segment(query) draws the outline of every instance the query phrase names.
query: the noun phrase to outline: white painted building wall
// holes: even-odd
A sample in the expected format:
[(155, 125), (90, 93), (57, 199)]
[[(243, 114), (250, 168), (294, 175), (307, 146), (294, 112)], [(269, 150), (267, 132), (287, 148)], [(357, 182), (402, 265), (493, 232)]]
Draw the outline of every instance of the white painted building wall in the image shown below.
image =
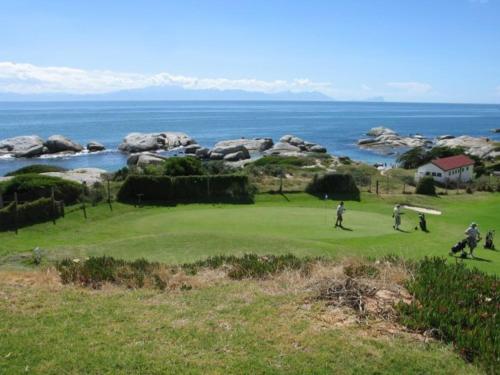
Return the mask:
[(415, 175), (415, 180), (418, 181), (423, 177), (430, 176), (436, 181), (444, 183), (447, 181), (456, 181), (467, 182), (473, 179), (473, 167), (471, 164), (470, 166), (453, 169), (448, 171), (444, 171), (432, 163), (429, 163), (419, 167)]

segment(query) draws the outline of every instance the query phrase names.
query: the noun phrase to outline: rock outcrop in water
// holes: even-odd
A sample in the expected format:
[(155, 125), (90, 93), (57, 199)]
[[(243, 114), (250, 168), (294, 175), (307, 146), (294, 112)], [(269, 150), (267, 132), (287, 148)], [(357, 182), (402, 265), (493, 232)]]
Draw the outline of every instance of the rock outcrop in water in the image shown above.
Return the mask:
[(293, 135), (286, 135), (281, 137), (278, 143), (277, 143), (271, 148), (264, 153), (267, 155), (290, 156), (305, 156), (311, 153), (325, 153), (327, 152), (326, 148), (318, 144), (306, 141), (300, 138)]
[(171, 150), (175, 148), (188, 146), (196, 143), (196, 141), (185, 133), (177, 132), (162, 132), (160, 133), (131, 133), (126, 136), (123, 141), (118, 147), (120, 151), (132, 153), (161, 150)]
[(464, 149), (467, 154), (484, 159), (493, 158), (499, 154), (495, 149), (495, 143), (488, 138), (478, 137), (445, 135), (439, 136), (434, 139), (429, 139), (417, 134), (409, 136), (401, 136), (391, 129), (380, 127), (370, 129), (366, 134), (370, 137), (361, 139), (358, 142), (359, 147), (366, 149), (370, 149), (383, 154), (392, 154), (405, 151), (408, 149), (419, 147), (430, 149), (437, 146), (444, 147), (455, 148), (459, 147)]
[(370, 137), (358, 140), (358, 144), (361, 148), (372, 149), (383, 154), (393, 154), (399, 149), (405, 149), (419, 147), (426, 147), (431, 145), (432, 141), (420, 135), (405, 136), (401, 136), (393, 130), (385, 127), (376, 127), (367, 132), (366, 135)]
[(0, 153), (5, 154), (9, 154), (15, 157), (32, 157), (39, 156), (49, 151), (45, 148), (43, 139), (38, 136), (34, 135), (29, 136), (20, 136), (2, 140), (0, 142)]
[(87, 145), (86, 147), (89, 152), (96, 152), (105, 150), (105, 146), (102, 144), (96, 141), (90, 141)]
[(49, 153), (70, 152), (80, 152), (83, 150), (83, 146), (73, 141), (68, 138), (61, 135), (53, 135), (46, 140), (44, 144), (47, 148)]
[(61, 135), (54, 135), (50, 137), (45, 141), (40, 137), (35, 135), (28, 136), (20, 136), (2, 140), (0, 142), (0, 154), (7, 154), (19, 158), (37, 157), (46, 154), (69, 153), (74, 153), (83, 151), (83, 147), (79, 144)]

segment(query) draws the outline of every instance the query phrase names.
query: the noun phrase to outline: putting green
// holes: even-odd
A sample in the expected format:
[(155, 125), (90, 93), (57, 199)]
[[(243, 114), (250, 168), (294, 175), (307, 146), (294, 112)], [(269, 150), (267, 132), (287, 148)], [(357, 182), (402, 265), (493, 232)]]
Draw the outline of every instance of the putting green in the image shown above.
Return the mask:
[[(207, 204), (181, 205), (174, 207), (152, 207), (135, 208), (131, 206), (116, 204), (113, 213), (104, 205), (88, 209), (89, 220), (83, 220), (80, 212), (73, 212), (55, 225), (48, 223), (22, 229), (17, 236), (12, 233), (0, 233), (0, 255), (28, 251), (39, 245), (53, 257), (100, 255), (104, 254), (127, 259), (143, 258), (171, 263), (186, 262), (216, 254), (241, 254), (247, 252), (266, 254), (292, 253), (302, 256), (340, 256), (359, 255), (377, 257), (388, 254), (395, 254), (409, 258), (419, 258), (425, 256), (447, 256), (450, 247), (463, 236), (463, 232), (472, 219), (479, 222), (482, 230), (496, 227), (500, 219), (497, 208), (500, 202), (499, 194), (439, 198), (405, 197), (395, 197), (383, 198), (365, 195), (361, 202), (346, 202), (347, 210), (344, 216), (344, 229), (334, 229), (336, 202), (325, 202), (304, 194), (294, 194), (287, 197), (263, 195), (258, 197), (255, 205), (213, 205)], [(439, 216), (427, 216), (429, 234), (414, 229), (418, 222), (418, 213), (407, 210), (403, 216), (402, 232), (392, 229), (393, 220), (391, 216), (393, 204), (403, 199), (411, 199), (413, 204), (442, 210), (443, 214)], [(476, 250), (479, 259), (470, 264), (491, 272), (499, 272), (500, 253), (481, 249)]]

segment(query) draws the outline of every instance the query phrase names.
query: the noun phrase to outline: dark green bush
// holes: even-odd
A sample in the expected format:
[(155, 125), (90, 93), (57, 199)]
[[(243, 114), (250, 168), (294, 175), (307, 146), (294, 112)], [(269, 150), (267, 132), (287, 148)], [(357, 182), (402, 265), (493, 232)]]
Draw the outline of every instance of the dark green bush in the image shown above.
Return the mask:
[(223, 201), (246, 202), (251, 201), (253, 193), (250, 185), (247, 176), (239, 175), (199, 176), (182, 176), (178, 177), (162, 176), (131, 175), (126, 180), (121, 187), (118, 193), (118, 200), (126, 202), (136, 202), (138, 194), (142, 194), (142, 201), (171, 202), (212, 202)]
[(307, 157), (287, 156), (265, 156), (253, 162), (253, 165), (260, 167), (272, 165), (285, 166), (301, 167), (306, 166), (315, 165), (315, 159)]
[(13, 229), (17, 226), (18, 228), (55, 219), (63, 215), (63, 209), (58, 203), (53, 207), (51, 198), (42, 198), (35, 201), (17, 205), (17, 219), (14, 208), (15, 207), (14, 202), (11, 203), (6, 207), (0, 210), (0, 230), (6, 230)]
[(54, 189), (55, 197), (56, 200), (64, 201), (67, 204), (75, 203), (83, 192), (83, 186), (75, 182), (69, 181), (56, 177), (33, 174), (26, 174), (13, 177), (11, 180), (0, 183), (0, 193), (4, 195), (4, 200), (14, 200), (14, 193), (17, 192), (19, 201), (23, 202), (28, 201), (33, 201), (45, 197), (50, 197), (52, 188)]
[(230, 278), (235, 279), (253, 278), (262, 279), (282, 272), (288, 270), (298, 270), (306, 274), (309, 273), (311, 265), (315, 259), (309, 258), (298, 258), (292, 254), (278, 255), (279, 256), (271, 255), (261, 256), (254, 254), (246, 254), (241, 257), (233, 256), (215, 256), (199, 261), (192, 263), (183, 264), (182, 267), (185, 271), (191, 274), (195, 274), (200, 268), (206, 268), (217, 269), (223, 267), (227, 267), (227, 273)]
[(113, 181), (124, 181), (128, 175), (129, 175), (130, 171), (128, 167), (124, 167), (114, 172), (113, 177), (112, 176)]
[(164, 174), (168, 176), (196, 176), (203, 175), (204, 173), (201, 161), (197, 158), (190, 156), (186, 156), (182, 157), (173, 157), (169, 158), (164, 162), (163, 166), (164, 170)]
[(222, 160), (211, 160), (203, 163), (203, 169), (206, 175), (220, 175), (233, 174), (237, 171), (236, 170), (235, 168), (229, 165)]
[(410, 328), (423, 332), (432, 329), (437, 330), (438, 336), (446, 342), (451, 342), (464, 358), (470, 361), (477, 361), (488, 372), (492, 374), (497, 372), (500, 365), (500, 337), (499, 333), (500, 321), (499, 309), (500, 305), (499, 282), (497, 276), (486, 274), (476, 269), (469, 269), (462, 263), (450, 265), (444, 259), (436, 258), (430, 259), (426, 258), (415, 267), (415, 277), (408, 282), (407, 288), (414, 297), (414, 301), (408, 305), (401, 302), (398, 306), (403, 323)]
[(342, 195), (352, 199), (359, 199), (360, 192), (351, 174), (331, 173), (323, 175), (315, 175), (312, 181), (307, 185), (306, 191), (311, 194), (323, 198), (327, 194), (331, 197)]
[(62, 172), (67, 170), (64, 168), (52, 165), (38, 164), (34, 164), (32, 165), (27, 166), (8, 173), (7, 172), (6, 176), (14, 176), (26, 174), (37, 174), (49, 172)]
[(432, 196), (436, 195), (435, 182), (433, 178), (431, 177), (422, 177), (418, 182), (416, 188), (416, 193), (419, 194), (428, 195), (432, 195)]

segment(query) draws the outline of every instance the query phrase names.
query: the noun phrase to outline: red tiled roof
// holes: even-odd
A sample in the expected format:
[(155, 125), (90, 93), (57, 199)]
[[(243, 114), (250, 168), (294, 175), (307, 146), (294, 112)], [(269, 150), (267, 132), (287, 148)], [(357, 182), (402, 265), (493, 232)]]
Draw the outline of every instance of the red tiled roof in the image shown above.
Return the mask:
[(431, 163), (435, 165), (444, 171), (446, 171), (467, 166), (474, 164), (474, 160), (465, 155), (458, 155), (456, 156), (446, 157), (432, 160)]

